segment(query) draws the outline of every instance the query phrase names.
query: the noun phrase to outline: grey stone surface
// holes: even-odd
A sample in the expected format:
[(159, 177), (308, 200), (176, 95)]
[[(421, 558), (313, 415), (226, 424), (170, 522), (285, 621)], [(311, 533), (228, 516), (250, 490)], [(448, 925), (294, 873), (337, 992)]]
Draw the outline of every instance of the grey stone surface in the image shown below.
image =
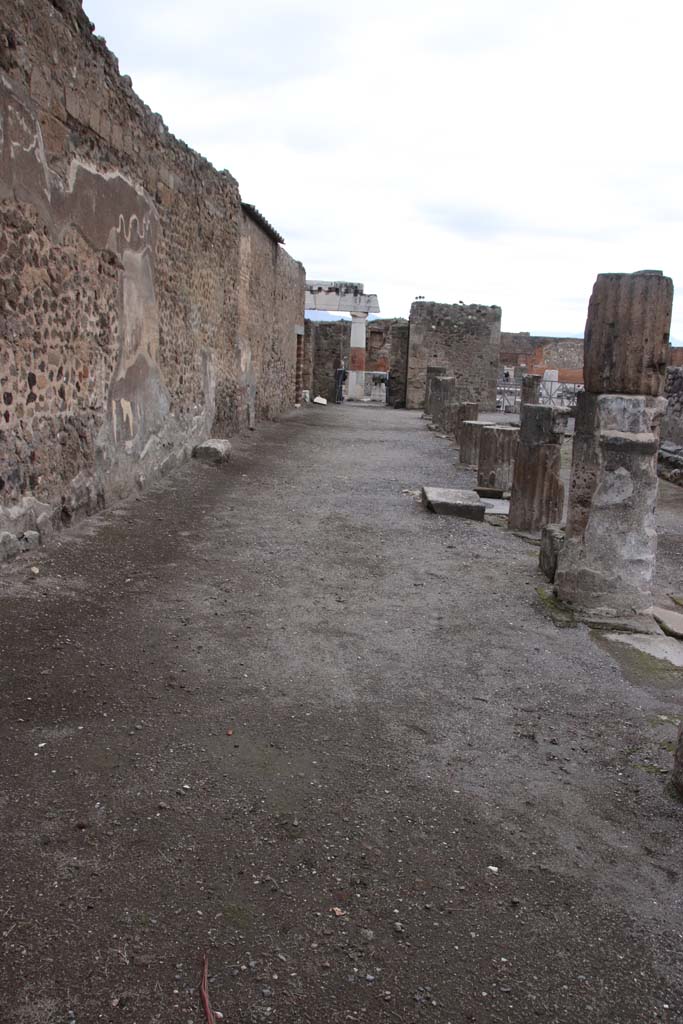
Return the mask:
[(40, 545), (40, 535), (38, 531), (31, 530), (25, 531), (19, 539), (19, 541), (22, 551), (27, 551), (36, 548)]
[(683, 640), (683, 614), (673, 610), (655, 606), (652, 613), (656, 621), (667, 635), (678, 640)]
[(230, 442), (226, 439), (209, 439), (195, 446), (192, 453), (193, 457), (201, 461), (210, 463), (219, 464), (229, 461), (231, 455), (232, 449)]
[(452, 489), (424, 486), (422, 490), (422, 502), (428, 510), (437, 514), (449, 515), (483, 521), (486, 507), (475, 491), (462, 489)]

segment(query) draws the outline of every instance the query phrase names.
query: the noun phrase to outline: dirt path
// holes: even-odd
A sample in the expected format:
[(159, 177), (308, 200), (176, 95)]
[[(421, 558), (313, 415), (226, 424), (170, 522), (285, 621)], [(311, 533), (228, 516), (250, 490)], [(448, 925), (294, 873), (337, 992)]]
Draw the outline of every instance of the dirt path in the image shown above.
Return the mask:
[(226, 470), (190, 464), (152, 494), (79, 527), (37, 558), (3, 570), (0, 616), (1, 702), (0, 1020), (14, 1024), (115, 1022), (205, 1024), (197, 993), (203, 952), (208, 952), (211, 999), (228, 1022), (607, 1022), (683, 1021), (681, 844), (683, 809), (664, 790), (677, 717), (683, 712), (683, 680), (643, 655), (618, 655), (583, 629), (556, 629), (537, 598), (536, 548), (496, 527), (429, 516), (410, 493), (424, 483), (470, 482), (471, 475), (454, 467), (451, 447), (426, 431), (417, 414), (374, 408), (331, 407), (304, 411), (239, 442)]

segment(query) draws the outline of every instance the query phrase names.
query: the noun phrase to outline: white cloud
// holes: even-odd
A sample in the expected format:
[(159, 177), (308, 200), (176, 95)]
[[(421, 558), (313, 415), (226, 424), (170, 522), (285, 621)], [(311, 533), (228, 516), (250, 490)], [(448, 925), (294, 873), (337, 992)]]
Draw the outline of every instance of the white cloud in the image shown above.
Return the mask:
[[(683, 22), (678, 0), (573, 0), (394, 0), (353, 0), (333, 8), (312, 0), (252, 0), (249, 6), (216, 0), (186, 2), (85, 0), (87, 12), (111, 46), (143, 99), (163, 116), (171, 130), (239, 180), (243, 198), (256, 204), (287, 238), (287, 250), (304, 262), (311, 277), (359, 280), (378, 294), (384, 315), (405, 315), (416, 293), (444, 301), (478, 301), (502, 305), (505, 329), (581, 333), (592, 284), (597, 272), (658, 267), (680, 284), (682, 139), (678, 130), (678, 42)], [(683, 302), (676, 301), (672, 334), (683, 341)]]

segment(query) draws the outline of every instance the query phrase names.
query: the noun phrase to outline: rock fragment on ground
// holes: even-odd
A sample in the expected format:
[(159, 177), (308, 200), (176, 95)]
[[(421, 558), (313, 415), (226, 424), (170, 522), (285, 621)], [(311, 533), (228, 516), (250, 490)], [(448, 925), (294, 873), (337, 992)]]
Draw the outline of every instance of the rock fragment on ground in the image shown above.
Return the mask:
[(203, 442), (195, 446), (192, 453), (194, 458), (207, 463), (218, 464), (226, 463), (230, 458), (232, 450), (231, 443), (226, 439), (208, 439)]
[(656, 621), (665, 634), (677, 640), (683, 640), (683, 613), (677, 612), (673, 610), (659, 607), (653, 608), (653, 615)]

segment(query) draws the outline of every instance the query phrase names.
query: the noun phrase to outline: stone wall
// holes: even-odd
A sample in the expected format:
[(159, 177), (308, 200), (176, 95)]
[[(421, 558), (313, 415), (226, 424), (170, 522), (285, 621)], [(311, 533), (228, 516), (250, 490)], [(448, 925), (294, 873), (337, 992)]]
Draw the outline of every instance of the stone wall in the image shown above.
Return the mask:
[(297, 328), (303, 321), (305, 271), (283, 251), (273, 230), (244, 211), (236, 182), (170, 135), (161, 120), (140, 101), (76, 0), (5, 0), (0, 11), (0, 390), (0, 530), (20, 531), (42, 513), (44, 522), (69, 522), (78, 512), (90, 512), (178, 463), (197, 441), (212, 433), (231, 434), (258, 416), (273, 416), (293, 403)]
[(496, 306), (449, 304), (419, 301), (411, 305), (406, 398), (406, 407), (415, 409), (422, 407), (424, 402), (427, 366), (437, 364), (444, 367), (447, 375), (455, 378), (457, 387), (462, 389), (462, 401), (477, 401), (482, 411), (495, 409), (497, 376), (499, 359), (501, 309)]
[[(390, 372), (390, 385), (389, 404), (401, 406), (405, 403), (406, 375), (409, 325), (406, 319), (397, 318), (368, 320), (366, 334), (366, 371)], [(341, 360), (349, 366), (351, 325), (349, 320), (329, 321), (307, 320), (305, 350), (311, 353), (313, 390), (315, 395), (320, 395), (330, 400), (334, 400), (334, 367)]]
[(662, 421), (661, 438), (663, 442), (669, 442), (678, 446), (683, 446), (683, 367), (669, 367), (666, 374), (665, 395), (667, 399), (667, 409)]

